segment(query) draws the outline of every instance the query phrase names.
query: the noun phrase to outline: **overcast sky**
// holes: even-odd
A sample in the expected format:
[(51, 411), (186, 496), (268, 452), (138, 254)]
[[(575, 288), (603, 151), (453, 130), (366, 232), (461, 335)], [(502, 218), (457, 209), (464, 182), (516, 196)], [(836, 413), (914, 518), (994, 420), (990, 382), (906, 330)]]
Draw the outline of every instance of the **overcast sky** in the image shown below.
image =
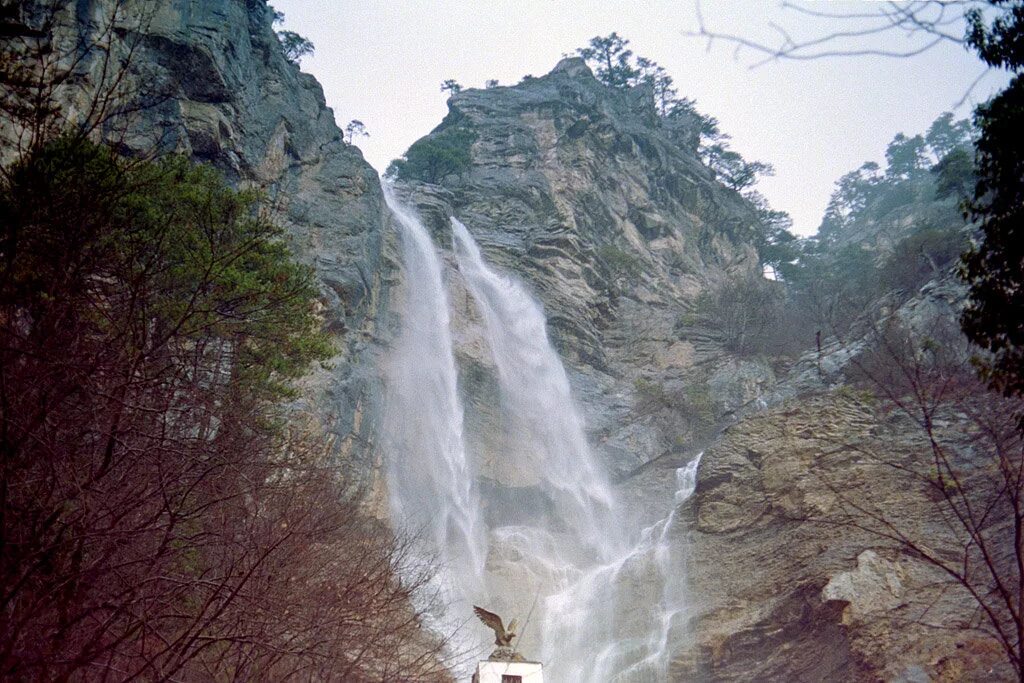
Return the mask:
[[(567, 0), (271, 0), (287, 16), (283, 27), (308, 37), (316, 46), (315, 56), (303, 58), (302, 69), (318, 77), (340, 126), (354, 118), (364, 122), (371, 136), (357, 143), (378, 172), (441, 121), (447, 110), (440, 82), (451, 77), (466, 87), (482, 87), (488, 78), (512, 85), (526, 74), (547, 74), (562, 56), (586, 44), (591, 37), (616, 31), (629, 39), (634, 52), (658, 61), (673, 76), (680, 94), (696, 99), (698, 109), (719, 119), (723, 131), (731, 135), (733, 147), (747, 158), (771, 162), (778, 172), (758, 185), (775, 208), (790, 212), (799, 234), (815, 232), (836, 178), (867, 160), (884, 161), (884, 148), (897, 132), (921, 133), (940, 112), (953, 109), (982, 71), (982, 64), (966, 49), (948, 43), (912, 59), (832, 58), (809, 61), (777, 61), (752, 69), (753, 53), (734, 54), (734, 47), (720, 42), (708, 49), (705, 41), (682, 35), (698, 28), (693, 0), (635, 0), (631, 2)], [(794, 14), (769, 0), (704, 0), (702, 7), (707, 28), (772, 41), (772, 20), (799, 36), (819, 36), (829, 25)], [(991, 95), (1005, 79), (995, 72), (982, 80), (956, 114), (967, 116), (974, 103)], [(891, 32), (886, 38), (861, 40), (859, 47), (899, 49), (909, 38)], [(869, 10), (873, 2), (818, 2), (812, 6), (832, 10)]]

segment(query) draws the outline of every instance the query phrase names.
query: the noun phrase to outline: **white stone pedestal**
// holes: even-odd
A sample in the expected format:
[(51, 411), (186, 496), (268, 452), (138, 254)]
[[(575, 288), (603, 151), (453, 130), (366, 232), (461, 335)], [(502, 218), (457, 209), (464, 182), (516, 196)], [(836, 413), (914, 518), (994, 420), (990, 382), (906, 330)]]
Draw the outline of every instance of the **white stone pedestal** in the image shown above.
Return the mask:
[(485, 661), (480, 661), (477, 670), (473, 677), (473, 683), (543, 683), (542, 665), (537, 662)]

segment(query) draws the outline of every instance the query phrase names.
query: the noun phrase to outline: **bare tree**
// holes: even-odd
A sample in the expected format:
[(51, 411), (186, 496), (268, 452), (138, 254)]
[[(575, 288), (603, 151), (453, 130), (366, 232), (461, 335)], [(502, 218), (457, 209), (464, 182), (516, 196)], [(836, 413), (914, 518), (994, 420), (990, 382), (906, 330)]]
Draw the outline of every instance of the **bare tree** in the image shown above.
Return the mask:
[(129, 71), (143, 22), (117, 1), (69, 52), (57, 24), (68, 20), (69, 3), (4, 5), (13, 39), (0, 54), (5, 88), (1, 112), (14, 156), (0, 174), (0, 505), (0, 678), (58, 681), (99, 678), (163, 680), (446, 680), (446, 640), (427, 633), (411, 597), (424, 591), (435, 568), (412, 552), (415, 539), (394, 534), (363, 515), (318, 437), (277, 428), (286, 418), (277, 405), (293, 378), (324, 352), (316, 327), (310, 274), (291, 262), (275, 228), (257, 209), (255, 195), (233, 193), (213, 172), (174, 158), (155, 163), (122, 157), (92, 138), (116, 144), (136, 111), (149, 104)]
[[(776, 36), (775, 41), (762, 41), (709, 27), (700, 0), (695, 0), (697, 29), (683, 32), (685, 36), (706, 40), (709, 48), (716, 42), (733, 45), (736, 58), (745, 53), (753, 55), (752, 68), (779, 60), (807, 61), (825, 58), (870, 57), (908, 58), (917, 56), (945, 44), (965, 45), (967, 20), (972, 12), (984, 13), (994, 5), (990, 0), (906, 0), (879, 2), (854, 9), (835, 8), (813, 3), (784, 0), (781, 4), (782, 9), (794, 16), (794, 24), (800, 24), (803, 33), (811, 26), (810, 37), (795, 37), (793, 30), (778, 22), (768, 24)], [(976, 79), (969, 85), (957, 106), (966, 101), (991, 68), (983, 65)], [(903, 45), (898, 47), (878, 47), (878, 39), (891, 35), (900, 38)]]
[[(911, 606), (910, 616), (887, 613), (876, 616), (930, 628), (979, 633), (996, 644), (1018, 679), (1024, 681), (1024, 443), (1016, 426), (1021, 403), (988, 391), (969, 364), (970, 348), (952, 320), (938, 320), (925, 329), (912, 329), (895, 318), (876, 326), (849, 371), (854, 385), (869, 390), (874, 398), (861, 406), (874, 414), (874, 423), (889, 426), (876, 437), (837, 442), (819, 457), (824, 461), (839, 459), (830, 467), (817, 468), (817, 479), (840, 503), (836, 510), (811, 514), (802, 520), (859, 531), (930, 569), (933, 583)], [(875, 466), (891, 487), (901, 489), (903, 505), (920, 505), (923, 511), (915, 515), (891, 506), (893, 501), (877, 497), (876, 489), (852, 486), (842, 473), (851, 458)], [(966, 613), (941, 608), (942, 601), (951, 599), (970, 606)]]

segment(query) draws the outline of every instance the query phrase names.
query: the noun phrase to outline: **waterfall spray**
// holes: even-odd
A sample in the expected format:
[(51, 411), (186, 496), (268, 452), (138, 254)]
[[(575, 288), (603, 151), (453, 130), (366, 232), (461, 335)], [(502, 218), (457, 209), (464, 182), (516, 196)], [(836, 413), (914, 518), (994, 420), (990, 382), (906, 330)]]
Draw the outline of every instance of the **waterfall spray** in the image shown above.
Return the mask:
[(466, 454), (463, 436), (463, 409), (457, 390), (457, 376), (452, 347), (448, 304), (439, 257), (421, 220), (398, 203), (390, 187), (385, 185), (385, 199), (400, 229), (405, 277), (405, 298), (401, 311), (401, 331), (386, 365), (387, 392), (383, 436), (391, 510), (394, 521), (424, 536), (441, 560), (443, 574), (448, 577), (446, 599), (471, 598), (481, 594), (486, 540), (474, 470)]

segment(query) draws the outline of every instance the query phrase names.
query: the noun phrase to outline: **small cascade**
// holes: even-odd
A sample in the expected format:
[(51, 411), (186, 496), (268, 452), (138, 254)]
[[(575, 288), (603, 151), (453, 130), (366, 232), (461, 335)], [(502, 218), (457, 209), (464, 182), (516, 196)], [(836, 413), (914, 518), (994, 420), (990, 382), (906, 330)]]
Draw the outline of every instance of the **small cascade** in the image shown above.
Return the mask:
[(401, 330), (384, 369), (387, 384), (383, 436), (390, 505), (393, 518), (400, 526), (423, 537), (442, 565), (443, 597), (450, 600), (480, 596), (482, 590), (486, 540), (474, 470), (466, 452), (463, 435), (463, 410), (457, 387), (457, 376), (452, 347), (448, 300), (442, 276), (440, 259), (425, 227), (417, 216), (398, 204), (390, 187), (385, 185), (385, 199), (400, 230), (405, 278), (405, 296), (401, 310)]
[(552, 617), (545, 622), (544, 643), (551, 644), (549, 657), (554, 665), (560, 652), (573, 652), (578, 656), (558, 667), (560, 680), (613, 681), (636, 683), (657, 683), (668, 680), (672, 642), (678, 642), (688, 617), (686, 610), (685, 558), (671, 537), (678, 506), (687, 500), (695, 491), (697, 471), (702, 454), (698, 454), (687, 465), (676, 470), (676, 489), (672, 508), (667, 517), (642, 530), (636, 543), (611, 562), (586, 569), (576, 581), (547, 600)]

